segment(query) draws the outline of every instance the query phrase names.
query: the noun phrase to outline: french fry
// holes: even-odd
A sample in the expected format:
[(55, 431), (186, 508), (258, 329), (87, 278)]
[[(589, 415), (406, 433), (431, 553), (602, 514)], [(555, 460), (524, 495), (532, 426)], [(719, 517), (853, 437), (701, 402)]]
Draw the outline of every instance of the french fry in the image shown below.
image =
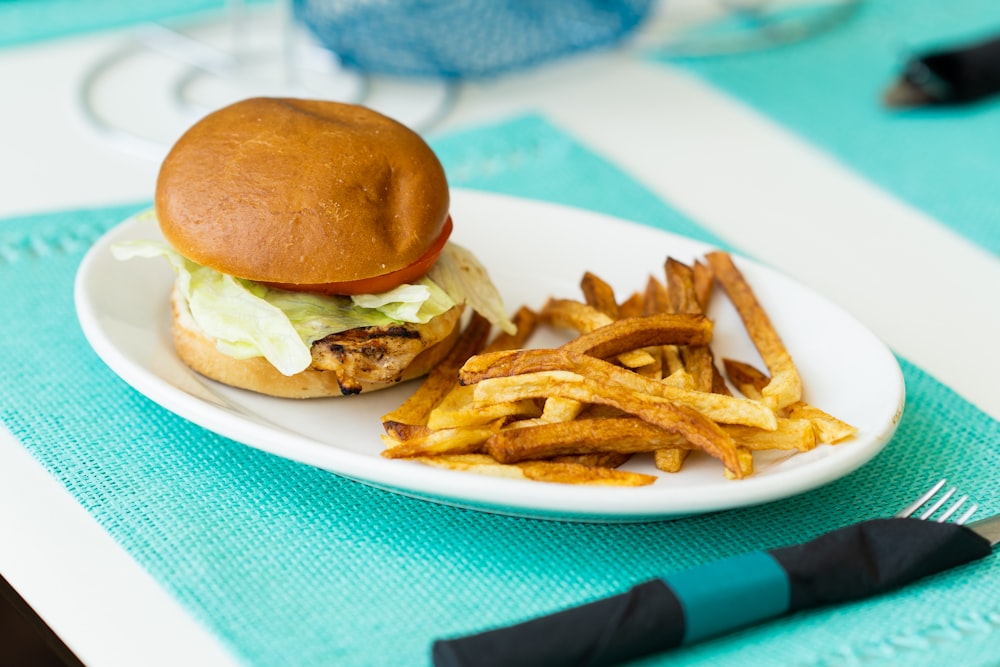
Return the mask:
[(522, 469), (515, 465), (508, 465), (499, 463), (489, 456), (484, 454), (457, 454), (455, 455), (427, 456), (413, 457), (411, 460), (430, 466), (489, 476), (516, 479), (527, 479)]
[(588, 271), (583, 276), (580, 285), (586, 303), (597, 310), (607, 315), (612, 319), (619, 319), (619, 310), (613, 288), (601, 278)]
[(634, 415), (665, 430), (683, 435), (689, 442), (717, 458), (738, 477), (741, 475), (734, 442), (714, 421), (692, 408), (658, 397), (636, 392), (611, 384), (602, 384), (569, 371), (543, 371), (483, 380), (477, 383), (475, 393), (477, 402), (484, 404), (550, 396), (559, 396), (587, 403), (608, 405)]
[[(447, 358), (402, 406), (384, 416), (383, 456), (486, 475), (569, 484), (636, 486), (653, 483), (657, 477), (618, 468), (636, 454), (648, 454), (661, 473), (680, 472), (692, 451), (700, 450), (722, 462), (725, 478), (738, 479), (753, 475), (755, 451), (807, 451), (822, 443), (839, 442), (854, 435), (856, 428), (803, 401), (799, 371), (754, 293), (727, 253), (713, 252), (689, 265), (668, 256), (663, 266), (664, 283), (650, 276), (645, 287), (618, 303), (612, 287), (598, 275), (586, 271), (579, 284), (584, 300), (550, 298), (539, 312), (523, 307), (513, 317), (518, 332), (501, 333), (487, 344), (489, 325), (475, 314)], [(734, 359), (722, 359), (725, 375), (719, 372), (711, 348), (714, 324), (705, 314), (716, 283), (720, 284), (739, 315), (768, 372)], [(528, 345), (535, 330), (542, 324), (575, 332), (574, 339), (555, 349), (530, 349)], [(726, 378), (743, 396), (733, 396)]]
[(561, 347), (573, 352), (601, 358), (609, 358), (630, 350), (662, 345), (705, 345), (711, 341), (713, 330), (712, 321), (703, 315), (660, 313), (655, 315), (617, 320), (579, 336)]
[(768, 376), (752, 365), (744, 362), (726, 358), (723, 362), (723, 367), (728, 378), (741, 393), (754, 400), (763, 400), (762, 392), (769, 382)]
[(591, 467), (617, 468), (629, 461), (632, 455), (628, 453), (610, 452), (593, 452), (595, 453), (578, 454), (552, 457), (549, 461), (563, 463), (574, 463)]
[[(693, 270), (687, 265), (668, 257), (664, 268), (667, 285), (667, 291), (673, 313), (703, 315), (702, 305), (695, 290)], [(695, 389), (711, 392), (713, 387), (714, 361), (710, 348), (705, 344), (688, 344), (678, 350), (684, 365), (695, 381)]]
[(749, 476), (753, 473), (753, 452), (749, 448), (742, 446), (737, 446), (737, 454), (741, 476), (737, 476), (729, 469), (724, 470), (725, 477), (729, 479), (738, 479)]
[(636, 291), (626, 300), (619, 304), (618, 309), (619, 318), (626, 317), (637, 317), (643, 315), (643, 307), (644, 297), (643, 293)]
[(644, 306), (643, 310), (646, 315), (671, 312), (670, 300), (666, 287), (654, 277), (650, 276), (647, 281), (644, 293)]
[(489, 456), (473, 454), (469, 455), (450, 455), (431, 457), (421, 457), (412, 459), (428, 465), (492, 476), (567, 484), (581, 484), (605, 486), (641, 486), (652, 484), (656, 478), (650, 475), (608, 468), (594, 467), (573, 463), (542, 461), (530, 461), (512, 465), (498, 463)]
[(426, 427), (433, 430), (470, 426), (477, 426), (489, 423), (498, 419), (515, 418), (534, 418), (542, 415), (542, 410), (536, 400), (526, 400), (507, 403), (498, 403), (487, 406), (474, 405), (474, 386), (455, 386), (429, 414)]
[(812, 424), (819, 442), (829, 444), (835, 444), (852, 437), (857, 433), (857, 428), (845, 422), (806, 402), (800, 401), (788, 406), (786, 412), (790, 419), (806, 419)]
[(382, 453), (383, 457), (392, 459), (449, 454), (480, 453), (483, 444), (489, 437), (500, 430), (501, 419), (490, 424), (479, 426), (433, 430), (404, 441), (387, 434), (382, 436), (383, 443), (388, 447)]
[(811, 422), (807, 419), (793, 418), (779, 418), (777, 428), (771, 431), (739, 425), (723, 425), (723, 430), (727, 432), (738, 445), (755, 451), (764, 450), (787, 450), (808, 451), (816, 447), (817, 442), (816, 435)]
[[(535, 424), (529, 427), (505, 428), (492, 435), (484, 444), (483, 450), (502, 463), (512, 463), (533, 459), (548, 459), (560, 456), (577, 456), (600, 453), (631, 454), (677, 450), (690, 451), (694, 446), (682, 436), (665, 430), (632, 416), (618, 416), (605, 418), (585, 418), (563, 423)], [(808, 420), (782, 418), (776, 430), (772, 431), (737, 425), (723, 425), (722, 429), (733, 439), (737, 446), (751, 451), (786, 450), (808, 451), (816, 446), (815, 434)], [(655, 462), (658, 468), (667, 472), (676, 472), (686, 456), (678, 457), (673, 454), (657, 454), (663, 460)]]
[(501, 463), (513, 463), (533, 459), (548, 459), (559, 456), (591, 454), (599, 452), (625, 454), (649, 452), (660, 447), (682, 445), (689, 449), (692, 445), (677, 435), (635, 417), (618, 417), (614, 418), (581, 419), (565, 422), (543, 424), (527, 428), (504, 429), (492, 435), (484, 444), (484, 451)]
[(776, 411), (802, 399), (802, 384), (798, 371), (791, 357), (749, 284), (733, 262), (729, 254), (721, 251), (707, 253), (706, 258), (716, 277), (739, 314), (750, 338), (760, 355), (771, 376), (769, 383), (761, 392), (764, 403)]
[(707, 312), (713, 291), (715, 280), (712, 270), (707, 264), (696, 260), (692, 266), (692, 270), (695, 292), (702, 312)]
[(610, 468), (590, 466), (574, 463), (543, 461), (529, 461), (516, 464), (523, 472), (526, 478), (532, 480), (568, 484), (582, 484), (602, 486), (645, 486), (656, 482), (656, 476)]
[[(651, 275), (647, 281), (644, 296), (644, 308), (643, 315), (647, 316), (672, 312), (669, 296), (666, 287)], [(671, 375), (684, 368), (677, 345), (660, 345), (661, 369), (661, 377)]]
[(675, 473), (681, 470), (685, 461), (690, 453), (690, 450), (675, 446), (657, 449), (653, 452), (654, 462), (657, 469), (668, 473)]
[(548, 371), (570, 371), (602, 384), (623, 388), (629, 391), (682, 405), (698, 411), (716, 422), (742, 424), (765, 429), (775, 429), (776, 418), (773, 412), (761, 403), (719, 394), (687, 390), (649, 379), (605, 361), (581, 354), (575, 354), (565, 349), (539, 349), (500, 352), (474, 356), (458, 373), (463, 384), (474, 384), (487, 379)]
[(406, 439), (421, 430), (404, 427), (425, 426), (432, 410), (458, 382), (458, 371), (469, 358), (482, 349), (490, 332), (491, 325), (486, 318), (474, 311), (471, 318), (450, 352), (438, 365), (434, 367), (412, 395), (401, 405), (393, 411), (382, 416), (381, 420), (385, 431), (399, 439)]
[(511, 333), (501, 331), (482, 351), (486, 352), (522, 348), (526, 346), (527, 342), (536, 331), (539, 319), (538, 314), (529, 308), (521, 306), (511, 319), (516, 328), (515, 332)]
[[(541, 315), (546, 322), (555, 327), (572, 329), (582, 334), (588, 333), (613, 323), (614, 319), (602, 312), (584, 303), (566, 299), (549, 299), (541, 311)], [(619, 361), (625, 366), (631, 368), (638, 368), (656, 362), (649, 354), (641, 350), (634, 348), (621, 354)]]
[[(855, 427), (806, 402), (800, 400), (786, 407), (782, 412), (789, 418), (808, 420), (814, 428), (817, 441), (821, 443), (834, 444), (852, 437), (858, 432)], [(729, 359), (725, 359), (724, 364), (727, 375), (736, 387), (749, 398), (760, 400), (761, 392), (769, 380), (766, 374), (749, 364)]]

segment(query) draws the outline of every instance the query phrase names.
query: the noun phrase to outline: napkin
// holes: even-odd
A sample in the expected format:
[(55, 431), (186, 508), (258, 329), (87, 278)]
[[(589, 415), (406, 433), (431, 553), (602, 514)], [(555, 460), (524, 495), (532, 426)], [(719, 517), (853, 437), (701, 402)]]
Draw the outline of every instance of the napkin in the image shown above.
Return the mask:
[(916, 109), (904, 112), (888, 110), (881, 105), (882, 92), (911, 56), (935, 46), (977, 42), (1000, 34), (1000, 4), (992, 0), (967, 0), (943, 3), (936, 0), (866, 0), (847, 22), (795, 44), (740, 55), (682, 59), (650, 56), (654, 61), (676, 65), (694, 73), (750, 105), (888, 191), (945, 224), (948, 228), (993, 253), (1000, 253), (1000, 236), (995, 232), (1000, 214), (1000, 198), (995, 196), (996, 155), (1000, 153), (1000, 98), (993, 98), (973, 107)]
[[(877, 458), (857, 472), (815, 491), (766, 505), (666, 522), (638, 524), (583, 524), (513, 518), (438, 505), (389, 493), (247, 447), (195, 427), (145, 399), (110, 372), (87, 345), (75, 321), (71, 285), (80, 260), (93, 240), (148, 201), (125, 206), (51, 213), (0, 221), (0, 285), (4, 290), (0, 330), (0, 419), (30, 452), (140, 565), (247, 665), (427, 665), (433, 640), (498, 627), (618, 593), (646, 579), (736, 554), (797, 543), (849, 523), (893, 512), (942, 474), (960, 482), (988, 512), (998, 510), (999, 425), (917, 367), (902, 359), (909, 401), (895, 438)], [(991, 557), (871, 601), (797, 615), (650, 659), (645, 665), (835, 665), (877, 660), (879, 665), (994, 664), (1000, 632), (1000, 563)], [(576, 204), (711, 241), (711, 236), (620, 170), (542, 117), (528, 115), (434, 140), (452, 184)]]

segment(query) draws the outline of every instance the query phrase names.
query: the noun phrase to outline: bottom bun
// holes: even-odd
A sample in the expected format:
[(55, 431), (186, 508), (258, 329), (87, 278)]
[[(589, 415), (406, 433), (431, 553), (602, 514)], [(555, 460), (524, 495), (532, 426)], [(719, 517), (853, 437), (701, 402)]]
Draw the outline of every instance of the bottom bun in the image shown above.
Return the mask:
[(284, 375), (262, 357), (235, 359), (217, 350), (214, 340), (200, 331), (192, 319), (183, 299), (175, 289), (172, 298), (172, 330), (174, 347), (182, 361), (201, 375), (231, 386), (277, 397), (298, 399), (341, 396), (359, 393), (369, 393), (394, 386), (402, 382), (424, 376), (446, 356), (453, 346), (460, 332), (460, 309), (456, 308), (439, 317), (454, 319), (454, 325), (446, 336), (418, 353), (395, 380), (384, 382), (352, 381), (352, 390), (346, 391), (342, 388), (336, 372), (311, 368), (291, 376)]

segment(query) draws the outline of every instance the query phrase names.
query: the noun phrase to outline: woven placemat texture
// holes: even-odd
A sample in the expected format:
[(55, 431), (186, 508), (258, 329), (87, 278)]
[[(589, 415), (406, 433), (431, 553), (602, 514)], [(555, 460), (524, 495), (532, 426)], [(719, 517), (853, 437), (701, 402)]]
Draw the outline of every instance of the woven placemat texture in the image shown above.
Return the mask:
[[(111, 373), (88, 347), (75, 320), (72, 292), (75, 271), (90, 242), (143, 204), (122, 207), (46, 214), (0, 222), (0, 283), (5, 287), (0, 326), (0, 419), (128, 553), (248, 665), (428, 665), (431, 640), (519, 620), (619, 591), (651, 576), (746, 551), (797, 542), (833, 528), (894, 509), (942, 474), (961, 482), (988, 511), (998, 511), (999, 424), (904, 360), (909, 402), (896, 438), (872, 463), (844, 479), (805, 495), (758, 507), (660, 523), (613, 525), (573, 524), (504, 517), (432, 504), (391, 494), (249, 448), (195, 427), (148, 401)], [(876, 600), (803, 614), (643, 662), (650, 665), (720, 665), (995, 664), (1000, 633), (1000, 561), (992, 557)], [(451, 136), (435, 144), (454, 183), (586, 205), (683, 233), (705, 234), (618, 170), (539, 117), (528, 117)]]
[(993, 0), (963, 0), (957, 3), (934, 0), (865, 0), (851, 19), (826, 32), (791, 45), (738, 55), (680, 59), (654, 58), (685, 67), (747, 103), (901, 199), (941, 221), (948, 228), (993, 253), (1000, 253), (1000, 199), (996, 195), (997, 154), (1000, 154), (1000, 96), (966, 107), (891, 111), (881, 106), (882, 93), (900, 73), (907, 58), (928, 49), (953, 48), (988, 38), (1000, 37), (1000, 4)]
[[(4, 0), (0, 2), (0, 47), (23, 45), (39, 41), (78, 35), (95, 31), (113, 29), (150, 21), (168, 21), (180, 18), (186, 20), (197, 14), (221, 11), (227, 3), (223, 0), (158, 0), (154, 2), (136, 2), (124, 0)], [(260, 4), (262, 0), (250, 0), (250, 4)]]

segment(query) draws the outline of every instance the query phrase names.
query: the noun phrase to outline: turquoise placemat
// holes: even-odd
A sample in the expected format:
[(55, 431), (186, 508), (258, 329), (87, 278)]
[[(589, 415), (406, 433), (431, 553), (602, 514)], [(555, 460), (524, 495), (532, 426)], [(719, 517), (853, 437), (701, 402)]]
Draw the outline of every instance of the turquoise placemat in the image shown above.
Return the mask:
[[(153, 2), (125, 0), (0, 0), (0, 47), (23, 45), (37, 41), (71, 36), (98, 30), (112, 29), (149, 21), (161, 21), (188, 17), (199, 13), (220, 11), (225, 5), (225, 0), (157, 0)], [(255, 3), (272, 0), (249, 0)]]
[[(846, 523), (886, 513), (942, 474), (962, 483), (988, 511), (998, 511), (999, 425), (910, 363), (902, 361), (910, 399), (896, 438), (869, 466), (818, 491), (764, 506), (669, 522), (629, 525), (570, 524), (502, 517), (436, 505), (387, 493), (246, 447), (197, 428), (146, 400), (113, 375), (88, 347), (76, 323), (72, 300), (73, 276), (86, 249), (102, 233), (144, 204), (46, 214), (0, 222), (0, 283), (5, 287), (0, 326), (0, 419), (129, 554), (249, 666), (426, 665), (432, 639), (509, 623), (623, 590), (647, 577), (749, 550), (797, 542)], [(993, 665), (1000, 645), (1000, 559), (992, 558), (939, 576), (877, 600), (803, 614), (643, 662), (649, 665), (939, 665)], [(690, 221), (541, 117), (528, 117), (439, 139), (435, 144), (454, 184), (582, 204), (667, 229), (709, 238)]]
[(961, 45), (984, 38), (1000, 36), (1000, 4), (994, 0), (865, 0), (854, 17), (836, 28), (796, 44), (751, 53), (703, 58), (661, 60), (685, 67), (767, 115), (905, 201), (935, 217), (947, 227), (993, 253), (1000, 253), (1000, 199), (997, 195), (996, 177), (1000, 152), (1000, 96), (970, 107), (890, 111), (880, 105), (881, 94), (899, 73), (907, 57), (930, 48)]

